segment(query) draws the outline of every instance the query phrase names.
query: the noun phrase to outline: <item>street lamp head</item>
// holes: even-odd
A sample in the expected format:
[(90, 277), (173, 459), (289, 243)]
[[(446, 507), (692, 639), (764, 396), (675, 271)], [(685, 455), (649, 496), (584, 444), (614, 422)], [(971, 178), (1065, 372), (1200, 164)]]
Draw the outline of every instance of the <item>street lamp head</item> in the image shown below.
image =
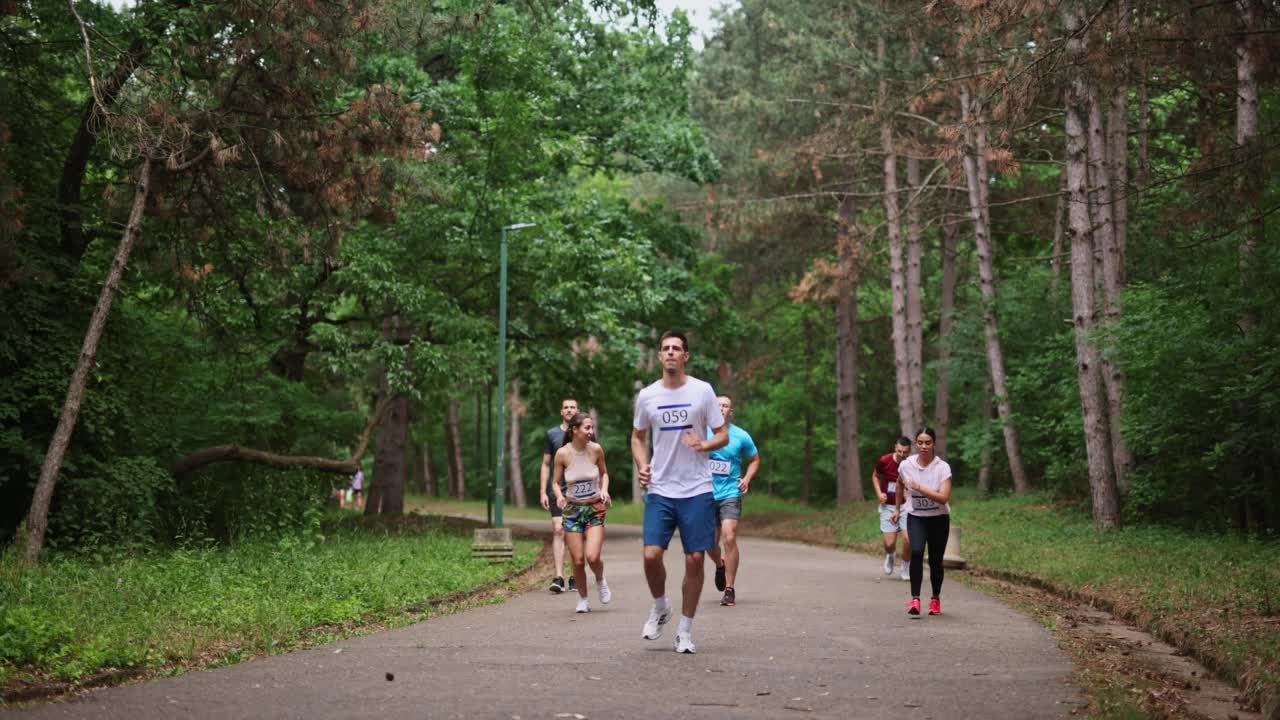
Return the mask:
[(504, 226), (503, 229), (506, 230), (519, 230), (531, 228), (536, 227), (536, 224), (530, 223), (518, 223), (512, 225)]

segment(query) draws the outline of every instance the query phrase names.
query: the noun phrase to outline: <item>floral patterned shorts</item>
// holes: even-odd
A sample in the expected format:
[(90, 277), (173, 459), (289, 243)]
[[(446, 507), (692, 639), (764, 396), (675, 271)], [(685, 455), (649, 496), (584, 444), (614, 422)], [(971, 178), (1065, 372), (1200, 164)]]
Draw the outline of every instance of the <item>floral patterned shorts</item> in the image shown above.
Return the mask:
[(607, 506), (602, 500), (594, 503), (567, 503), (563, 511), (562, 521), (564, 532), (584, 533), (587, 527), (604, 526)]

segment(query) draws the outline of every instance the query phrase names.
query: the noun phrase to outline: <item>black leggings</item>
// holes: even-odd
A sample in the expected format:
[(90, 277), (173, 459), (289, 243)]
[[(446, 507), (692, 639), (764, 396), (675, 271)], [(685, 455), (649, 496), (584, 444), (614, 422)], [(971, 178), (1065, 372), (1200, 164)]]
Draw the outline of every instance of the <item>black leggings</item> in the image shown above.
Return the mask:
[(908, 536), (911, 548), (910, 573), (911, 597), (919, 597), (923, 578), (923, 558), (927, 546), (929, 555), (930, 579), (933, 596), (940, 596), (944, 573), (943, 557), (949, 534), (950, 520), (949, 514), (925, 516), (908, 515), (907, 522)]

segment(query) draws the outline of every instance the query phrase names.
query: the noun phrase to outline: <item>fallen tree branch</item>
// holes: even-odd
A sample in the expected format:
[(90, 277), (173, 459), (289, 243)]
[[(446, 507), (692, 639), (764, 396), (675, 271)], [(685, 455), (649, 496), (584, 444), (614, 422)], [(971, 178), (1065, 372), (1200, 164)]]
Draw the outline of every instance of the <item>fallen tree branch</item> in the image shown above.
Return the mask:
[(172, 475), (180, 477), (198, 468), (215, 463), (234, 461), (255, 463), (283, 469), (293, 469), (302, 468), (337, 474), (352, 475), (360, 468), (362, 459), (367, 450), (373, 431), (388, 406), (392, 395), (382, 399), (359, 436), (356, 448), (351, 457), (344, 460), (315, 456), (288, 455), (245, 447), (237, 444), (227, 444), (209, 447), (194, 451), (173, 463), (170, 469)]

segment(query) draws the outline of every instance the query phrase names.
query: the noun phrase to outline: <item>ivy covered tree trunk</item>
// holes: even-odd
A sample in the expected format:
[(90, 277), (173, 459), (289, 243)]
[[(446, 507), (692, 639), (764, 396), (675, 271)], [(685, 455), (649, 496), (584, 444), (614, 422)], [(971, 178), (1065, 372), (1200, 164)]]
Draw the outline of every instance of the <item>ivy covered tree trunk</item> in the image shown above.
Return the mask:
[(455, 398), (450, 398), (448, 405), (445, 427), (446, 451), (449, 473), (449, 496), (459, 500), (464, 499), (466, 495), (462, 445), (459, 423), (459, 401)]
[(962, 88), (962, 105), (965, 109), (967, 146), (963, 159), (969, 192), (971, 221), (973, 225), (983, 307), (984, 347), (997, 410), (1002, 426), (1006, 451), (1015, 491), (1020, 494), (1029, 491), (1029, 485), (1021, 457), (1019, 442), (1007, 385), (997, 316), (995, 311), (996, 297), (993, 249), (991, 242), (984, 155), (986, 142), (985, 129), (979, 116), (979, 111), (966, 88)]
[(1083, 8), (1064, 5), (1061, 11), (1069, 39), (1067, 46), (1068, 58), (1074, 61), (1071, 82), (1065, 103), (1066, 161), (1065, 169), (1069, 196), (1068, 231), (1071, 247), (1072, 304), (1077, 364), (1077, 375), (1082, 409), (1094, 524), (1099, 531), (1120, 526), (1119, 501), (1115, 480), (1099, 355), (1090, 335), (1096, 321), (1094, 264), (1087, 184), (1088, 176), (1088, 144), (1086, 121), (1081, 115), (1081, 108), (1088, 109), (1089, 90), (1084, 68), (1085, 46), (1078, 33), (1083, 24)]
[(77, 365), (71, 377), (58, 423), (46, 453), (25, 524), (25, 535), (19, 533), (19, 541), (23, 543), (22, 556), (26, 563), (36, 563), (41, 552), (48, 524), (48, 512), (59, 474), (77, 420), (89, 377), (106, 324), (140, 228), (151, 187), (151, 162), (145, 159), (139, 168), (129, 217), (88, 326), (81, 348)]
[(842, 505), (865, 498), (860, 467), (857, 392), (859, 338), (857, 320), (857, 272), (853, 242), (853, 212), (852, 201), (846, 197), (841, 203), (839, 214), (839, 230), (837, 240), (837, 254), (840, 260), (840, 274), (835, 312), (837, 329), (836, 343), (837, 405), (837, 504)]
[[(944, 225), (942, 244), (942, 270), (938, 340), (939, 357), (936, 378), (934, 425), (936, 436), (935, 452), (939, 456), (946, 458), (950, 420), (950, 372), (952, 332), (954, 319), (955, 292), (957, 281), (957, 261), (959, 228), (957, 224), (948, 222)], [(951, 209), (950, 192), (945, 207)]]

